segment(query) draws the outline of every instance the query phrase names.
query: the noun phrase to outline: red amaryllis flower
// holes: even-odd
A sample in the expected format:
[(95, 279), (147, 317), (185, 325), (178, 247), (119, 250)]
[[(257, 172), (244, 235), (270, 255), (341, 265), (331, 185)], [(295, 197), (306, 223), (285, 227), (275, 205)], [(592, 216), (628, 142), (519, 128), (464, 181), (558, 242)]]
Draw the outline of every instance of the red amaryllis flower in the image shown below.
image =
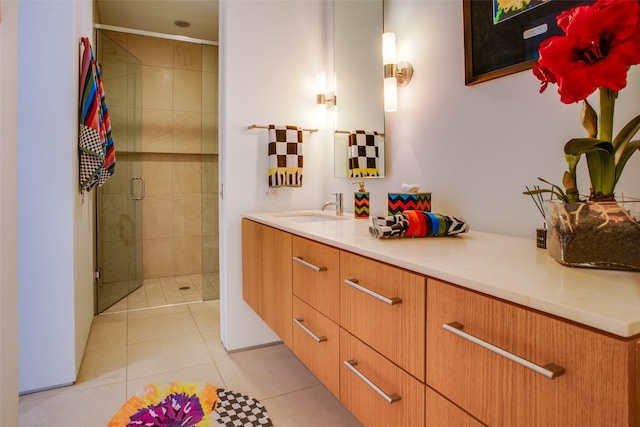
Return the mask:
[(600, 86), (616, 91), (620, 90), (626, 86), (626, 75), (629, 66), (640, 63), (640, 6), (637, 0), (600, 0), (590, 6), (583, 6), (564, 12), (557, 17), (557, 24), (567, 35), (552, 37), (544, 41), (539, 48), (540, 57), (532, 72), (542, 81), (541, 93), (549, 83), (557, 83), (562, 102), (568, 104), (584, 100)]

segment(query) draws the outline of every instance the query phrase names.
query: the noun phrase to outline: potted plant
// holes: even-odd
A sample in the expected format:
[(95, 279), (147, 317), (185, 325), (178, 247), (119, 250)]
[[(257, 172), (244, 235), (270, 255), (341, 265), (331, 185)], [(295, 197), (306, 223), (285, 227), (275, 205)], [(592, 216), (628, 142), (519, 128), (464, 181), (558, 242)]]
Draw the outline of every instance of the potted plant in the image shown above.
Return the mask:
[[(562, 178), (563, 188), (552, 184), (550, 189), (535, 189), (524, 194), (550, 193), (556, 203), (548, 203), (545, 212), (548, 227), (547, 248), (554, 259), (566, 265), (640, 270), (640, 224), (637, 216), (625, 201), (616, 199), (615, 188), (628, 160), (640, 147), (640, 141), (632, 139), (640, 128), (640, 115), (632, 119), (614, 137), (613, 124), (615, 103), (618, 93), (627, 85), (627, 72), (630, 66), (640, 63), (640, 3), (636, 0), (599, 0), (592, 4), (571, 9), (557, 16), (557, 23), (566, 35), (549, 37), (540, 44), (538, 61), (533, 68), (533, 73), (541, 82), (540, 92), (546, 90), (549, 84), (557, 84), (561, 102), (569, 104), (582, 101), (581, 122), (587, 132), (587, 137), (570, 139), (563, 148), (568, 167)], [(591, 186), (588, 198), (581, 198), (576, 179), (577, 166), (583, 155), (586, 159)], [(599, 94), (599, 115), (586, 98), (597, 90)]]

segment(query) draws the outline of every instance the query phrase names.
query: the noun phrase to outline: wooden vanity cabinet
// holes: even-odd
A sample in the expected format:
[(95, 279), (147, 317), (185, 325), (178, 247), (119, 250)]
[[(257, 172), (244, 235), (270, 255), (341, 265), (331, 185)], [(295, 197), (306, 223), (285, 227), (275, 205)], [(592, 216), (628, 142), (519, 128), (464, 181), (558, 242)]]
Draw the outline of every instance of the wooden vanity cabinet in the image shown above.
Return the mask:
[(292, 348), (292, 271), (291, 267), (292, 251), (292, 238), (291, 234), (244, 219), (242, 223), (243, 231), (243, 246), (242, 250), (243, 264), (243, 298), (288, 347)]
[[(596, 427), (629, 426), (638, 427), (638, 391), (639, 383), (637, 342), (616, 338), (549, 316), (433, 279), (427, 279), (427, 368), (426, 381), (428, 385), (482, 422), (493, 427), (529, 426)], [(564, 373), (552, 379), (448, 330), (442, 325), (454, 323), (455, 328), (539, 366), (554, 364), (564, 369)], [(426, 424), (430, 427), (442, 424)]]
[(387, 427), (394, 426), (419, 427), (424, 426), (425, 408), (425, 386), (416, 379), (343, 329), (340, 329), (340, 399), (347, 409), (366, 427)]
[(428, 386), (426, 386), (426, 402), (425, 413), (426, 417), (425, 421), (427, 427), (482, 427), (485, 425), (478, 421), (436, 392)]
[(425, 380), (425, 277), (399, 268), (344, 251), (340, 252), (340, 326), (421, 381)]
[(292, 338), (293, 344), (292, 351), (327, 388), (338, 398), (340, 393), (339, 384), (339, 326), (331, 320), (294, 295), (293, 300), (293, 327)]
[(293, 261), (292, 265), (293, 283), (293, 293), (316, 310), (335, 322), (339, 323), (339, 250), (335, 248), (293, 235)]

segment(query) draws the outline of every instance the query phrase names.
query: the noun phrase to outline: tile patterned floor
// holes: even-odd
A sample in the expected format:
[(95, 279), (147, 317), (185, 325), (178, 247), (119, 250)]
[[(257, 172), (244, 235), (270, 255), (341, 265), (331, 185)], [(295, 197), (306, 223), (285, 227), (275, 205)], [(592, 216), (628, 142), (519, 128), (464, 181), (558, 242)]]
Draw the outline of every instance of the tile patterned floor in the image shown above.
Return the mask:
[[(218, 273), (208, 273), (153, 279), (144, 279), (143, 285), (125, 297), (121, 299), (122, 295), (126, 295), (126, 289), (129, 282), (120, 282), (104, 284), (100, 287), (101, 299), (108, 308), (103, 312), (108, 313), (154, 307), (159, 307), (167, 305), (194, 302), (199, 302), (205, 300), (219, 299), (219, 282)], [(113, 301), (107, 302), (111, 297)]]
[(179, 381), (207, 382), (254, 397), (263, 403), (276, 427), (311, 427), (315, 426), (356, 427), (361, 426), (337, 400), (283, 344), (229, 354), (224, 350), (219, 337), (219, 300), (214, 300), (132, 311), (125, 311), (95, 316), (77, 382), (71, 386), (20, 396), (19, 427), (103, 427), (130, 397), (149, 383)]

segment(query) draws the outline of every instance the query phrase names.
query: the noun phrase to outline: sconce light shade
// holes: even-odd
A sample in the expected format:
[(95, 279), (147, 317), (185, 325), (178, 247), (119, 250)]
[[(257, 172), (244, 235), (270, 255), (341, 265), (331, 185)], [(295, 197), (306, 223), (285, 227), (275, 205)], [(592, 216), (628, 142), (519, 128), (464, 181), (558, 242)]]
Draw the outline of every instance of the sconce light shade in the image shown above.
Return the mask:
[(397, 111), (397, 87), (407, 85), (411, 79), (413, 71), (411, 64), (405, 61), (397, 63), (396, 52), (395, 33), (391, 32), (387, 32), (382, 35), (383, 60), (384, 82), (384, 108), (385, 112)]
[(316, 73), (316, 118), (317, 126), (321, 129), (325, 128), (326, 120), (326, 114), (327, 108), (334, 108), (336, 103), (336, 98), (333, 92), (326, 93), (326, 72), (321, 71)]

